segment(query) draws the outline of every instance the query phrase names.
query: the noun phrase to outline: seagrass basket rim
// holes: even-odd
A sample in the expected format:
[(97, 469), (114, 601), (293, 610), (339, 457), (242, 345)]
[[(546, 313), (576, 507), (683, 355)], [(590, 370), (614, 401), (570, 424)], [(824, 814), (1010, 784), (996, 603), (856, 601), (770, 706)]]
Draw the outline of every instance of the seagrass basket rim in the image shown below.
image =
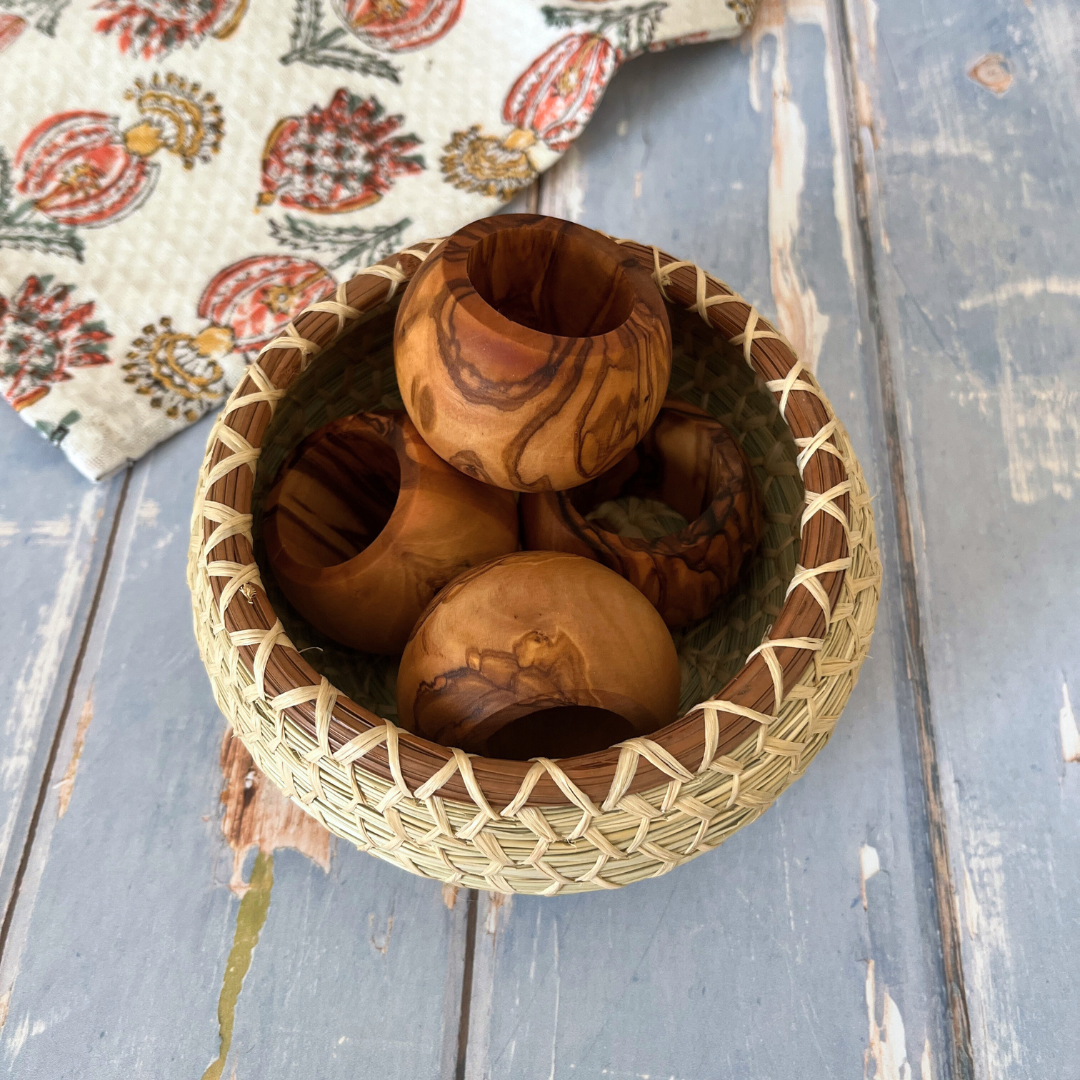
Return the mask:
[(195, 593), (197, 574), (206, 575), (213, 596), (212, 618), (218, 619), (251, 683), (248, 693), (268, 703), (283, 724), (286, 717), (311, 734), (322, 753), (349, 767), (355, 762), (393, 786), (400, 797), (447, 800), (479, 807), (481, 814), (509, 816), (529, 807), (571, 806), (593, 815), (622, 804), (626, 797), (698, 776), (757, 734), (761, 738), (822, 644), (851, 563), (851, 478), (845, 465), (842, 429), (814, 377), (781, 334), (747, 301), (698, 267), (652, 247), (620, 240), (630, 256), (649, 268), (666, 300), (699, 315), (723, 340), (736, 347), (775, 398), (799, 452), (796, 462), (806, 494), (801, 516), (800, 558), (780, 613), (738, 673), (718, 693), (651, 737), (631, 739), (607, 750), (576, 758), (520, 762), (474, 757), (405, 732), (340, 693), (294, 649), (263, 588), (253, 551), (251, 501), (264, 437), (276, 407), (296, 378), (325, 351), (395, 297), (439, 241), (425, 241), (388, 258), (341, 284), (333, 296), (307, 308), (264, 348), (235, 390), (211, 431), (193, 514), (189, 583)]

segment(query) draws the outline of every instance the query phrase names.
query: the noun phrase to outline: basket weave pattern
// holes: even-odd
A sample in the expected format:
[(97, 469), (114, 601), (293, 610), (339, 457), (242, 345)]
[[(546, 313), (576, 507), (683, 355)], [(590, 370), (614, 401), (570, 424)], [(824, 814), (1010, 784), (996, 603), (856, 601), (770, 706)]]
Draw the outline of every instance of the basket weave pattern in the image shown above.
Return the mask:
[[(546, 894), (613, 888), (667, 871), (716, 845), (761, 814), (804, 769), (828, 737), (855, 684), (874, 626), (881, 580), (869, 495), (848, 437), (816, 383), (779, 334), (745, 301), (697, 267), (635, 244), (630, 249), (650, 266), (669, 303), (685, 306), (742, 353), (761, 375), (796, 434), (797, 467), (807, 489), (799, 523), (804, 545), (786, 591), (788, 600), (736, 678), (718, 696), (697, 704), (674, 726), (689, 734), (678, 744), (665, 732), (619, 744), (613, 766), (590, 789), (587, 767), (543, 759), (524, 765), (506, 797), (495, 798), (481, 759), (424, 742), (349, 700), (299, 656), (268, 599), (253, 554), (251, 499), (267, 427), (292, 381), (345, 333), (354, 332), (397, 295), (432, 246), (420, 245), (364, 272), (293, 322), (250, 368), (211, 431), (193, 515), (188, 574), (199, 646), (218, 704), (265, 774), (329, 830), (413, 873), (458, 885), (498, 891)], [(845, 555), (823, 560), (813, 558), (822, 526), (841, 529)], [(784, 636), (796, 598), (816, 611), (815, 632)], [(780, 373), (761, 351), (768, 344), (781, 355)], [(696, 374), (696, 389), (708, 394), (708, 372)], [(813, 409), (794, 417), (793, 404), (810, 400)], [(769, 708), (747, 705), (762, 698), (762, 683)]]

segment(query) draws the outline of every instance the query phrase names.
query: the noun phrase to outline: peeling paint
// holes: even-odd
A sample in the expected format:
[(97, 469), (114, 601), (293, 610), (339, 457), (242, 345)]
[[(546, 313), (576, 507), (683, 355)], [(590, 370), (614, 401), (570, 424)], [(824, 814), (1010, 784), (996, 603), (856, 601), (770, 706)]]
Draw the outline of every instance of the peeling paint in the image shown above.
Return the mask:
[(459, 888), (448, 884), (443, 884), (441, 891), (442, 901), (449, 911), (454, 909), (458, 898)]
[(1000, 97), (1007, 92), (1013, 80), (1008, 64), (1004, 56), (999, 53), (991, 53), (983, 56), (974, 62), (967, 72), (968, 77), (978, 84)]
[(923, 1051), (920, 1060), (920, 1080), (933, 1080), (930, 1044), (928, 1038), (924, 1040)]
[(2, 1029), (6, 1023), (10, 1004), (11, 995), (12, 991), (9, 989), (0, 996), (0, 1029)]
[(513, 895), (492, 892), (488, 894), (488, 902), (484, 925), (484, 932), (493, 937), (497, 936), (499, 921), (505, 923), (511, 913), (513, 905)]
[(19, 533), (20, 529), (17, 522), (5, 520), (0, 520), (0, 546), (5, 546), (14, 537)]
[(34, 540), (47, 544), (63, 544), (71, 534), (72, 526), (71, 518), (66, 515), (60, 519), (38, 521), (31, 528), (31, 535)]
[(860, 892), (863, 909), (867, 910), (868, 905), (866, 885), (867, 881), (880, 871), (880, 859), (876, 848), (867, 844), (863, 844), (859, 849), (860, 872)]
[[(886, 987), (883, 991), (881, 1024), (877, 1020), (875, 974), (875, 962), (871, 958), (867, 963), (865, 994), (868, 1014), (869, 1034), (868, 1046), (864, 1052), (864, 1080), (911, 1080), (911, 1067), (907, 1059), (904, 1023), (899, 1009)], [(873, 1073), (868, 1072), (872, 1063), (874, 1069)]]
[(1052, 494), (1067, 500), (1073, 497), (1076, 483), (1080, 483), (1080, 388), (1062, 376), (1014, 375), (1006, 344), (999, 335), (998, 342), (1003, 354), (1003, 368), (1000, 393), (1001, 422), (1008, 459), (1009, 476), (1012, 498), (1020, 504), (1032, 504)]
[(907, 156), (921, 158), (935, 157), (940, 158), (973, 158), (986, 165), (991, 165), (996, 161), (995, 155), (988, 145), (975, 143), (965, 136), (939, 131), (931, 137), (890, 141), (888, 149), (891, 156), (896, 157)]
[(30, 1017), (28, 1013), (13, 1030), (5, 1049), (9, 1064), (13, 1064), (26, 1043), (30, 1028)]
[(242, 879), (244, 857), (253, 846), (267, 856), (278, 849), (291, 848), (301, 852), (327, 872), (330, 865), (330, 835), (324, 827), (284, 796), (259, 773), (243, 743), (228, 729), (223, 738), (220, 761), (224, 782), (221, 798), (224, 810), (221, 822), (222, 831), (234, 854), (230, 886), (237, 895), (242, 895), (247, 888)]
[(1080, 762), (1080, 733), (1071, 703), (1067, 683), (1063, 680), (1062, 688), (1063, 705), (1059, 712), (1059, 725), (1063, 760), (1067, 762)]
[(269, 910), (273, 880), (273, 856), (260, 850), (256, 858), (250, 880), (239, 905), (233, 943), (227, 962), (218, 1003), (219, 1043), (219, 1055), (205, 1070), (202, 1080), (220, 1080), (230, 1050), (238, 998)]
[(394, 922), (394, 917), (392, 913), (388, 916), (385, 931), (383, 931), (378, 940), (374, 927), (376, 915), (373, 913), (369, 915), (369, 928), (372, 932), (369, 936), (369, 942), (373, 949), (385, 957), (388, 950), (391, 938)]
[(58, 786), (58, 818), (62, 818), (67, 811), (74, 785), (76, 774), (83, 749), (87, 730), (93, 717), (92, 686), (79, 714), (71, 757)]
[(996, 287), (993, 291), (981, 293), (960, 300), (957, 306), (963, 312), (986, 306), (999, 306), (1015, 299), (1030, 299), (1041, 294), (1076, 298), (1080, 298), (1080, 279), (1050, 275), (1046, 277), (1032, 277), (1013, 282), (1006, 282)]
[(825, 19), (823, 0), (792, 0), (786, 6), (782, 0), (767, 0), (761, 6), (750, 34), (751, 59), (749, 70), (751, 106), (761, 111), (760, 74), (761, 44), (767, 34), (774, 38), (776, 54), (772, 69), (772, 155), (769, 171), (768, 218), (772, 291), (779, 327), (798, 355), (811, 369), (815, 369), (830, 319), (819, 310), (816, 295), (804, 278), (795, 247), (800, 223), (800, 204), (805, 181), (807, 137), (802, 115), (794, 101), (787, 66), (787, 14), (800, 21), (812, 22)]
[(156, 526), (160, 512), (160, 506), (157, 501), (152, 498), (146, 497), (140, 501), (136, 510), (136, 520), (140, 525), (151, 526)]
[(963, 868), (964, 887), (963, 891), (964, 903), (964, 922), (970, 938), (978, 938), (980, 922), (980, 907), (972, 885), (971, 878), (966, 865)]
[(958, 386), (950, 395), (963, 407), (974, 403), (983, 417), (991, 418), (994, 414), (992, 406), (997, 406), (1006, 456), (1010, 496), (1016, 502), (1027, 506), (1053, 495), (1069, 501), (1080, 488), (1080, 388), (1063, 376), (1014, 374), (1009, 339), (999, 331), (997, 341), (1002, 359), (1001, 377), (997, 386), (989, 386), (981, 375), (970, 371), (957, 374)]
[[(0, 730), (3, 754), (0, 758), (0, 791), (4, 792), (9, 811), (0, 825), (0, 862), (7, 856), (20, 797), (49, 698), (53, 691), (90, 564), (89, 551), (99, 519), (104, 488), (88, 489), (81, 502), (74, 529), (66, 539), (67, 549), (56, 577), (52, 601), (41, 608), (38, 625), (25, 645), (25, 660), (9, 699), (10, 705)], [(7, 793), (14, 795), (8, 803)]]
[(1001, 837), (997, 828), (976, 826), (968, 819), (964, 828), (963, 856), (965, 868), (965, 911), (969, 924), (977, 927), (977, 936), (972, 936), (965, 957), (965, 971), (972, 1023), (978, 1075), (992, 1077), (1010, 1076), (1022, 1063), (1023, 1051), (1014, 1025), (1024, 1005), (1018, 997), (1014, 973), (1014, 961), (1006, 916), (1006, 894)]

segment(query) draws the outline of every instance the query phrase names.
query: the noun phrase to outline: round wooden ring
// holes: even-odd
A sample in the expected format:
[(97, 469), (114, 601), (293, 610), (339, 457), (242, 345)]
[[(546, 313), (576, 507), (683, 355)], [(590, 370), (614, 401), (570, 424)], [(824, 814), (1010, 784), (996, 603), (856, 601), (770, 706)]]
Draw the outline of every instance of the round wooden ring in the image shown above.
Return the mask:
[(537, 745), (524, 754), (560, 755), (544, 737), (542, 711), (577, 706), (594, 712), (568, 718), (579, 725), (577, 745), (597, 751), (609, 745), (613, 733), (602, 721), (621, 717), (626, 722), (614, 734), (615, 740), (656, 731), (676, 718), (680, 686), (680, 668), (674, 644), (663, 622), (640, 593), (615, 574), (595, 562), (562, 553), (535, 551), (504, 556), (463, 574), (438, 594), (418, 621), (400, 662), (397, 699), (400, 723), (437, 742), (476, 753), (489, 753), (493, 738), (518, 721), (538, 713)]
[[(648, 598), (669, 627), (679, 629), (708, 615), (732, 588), (764, 535), (763, 501), (750, 465), (737, 441), (717, 419), (687, 403), (670, 397), (640, 445), (606, 474), (571, 491), (524, 494), (519, 502), (525, 548), (564, 551), (597, 560), (627, 579)], [(659, 500), (677, 511), (691, 523), (681, 531), (653, 540), (622, 536), (585, 516), (591, 509), (608, 500), (628, 495)]]
[(429, 446), (456, 468), (489, 484), (521, 491), (561, 490), (577, 486), (609, 469), (640, 440), (660, 409), (671, 373), (671, 335), (665, 304), (647, 269), (630, 253), (598, 233), (566, 221), (530, 215), (506, 215), (475, 222), (443, 241), (419, 268), (402, 299), (395, 326), (395, 366), (405, 406)]
[(463, 570), (518, 548), (516, 506), (511, 493), (483, 485), (451, 468), (427, 447), (407, 415), (362, 413), (327, 424), (301, 443), (287, 462), (266, 501), (263, 535), (269, 562), (286, 597), (313, 626), (339, 642), (369, 653), (399, 654), (417, 618), (436, 592)]

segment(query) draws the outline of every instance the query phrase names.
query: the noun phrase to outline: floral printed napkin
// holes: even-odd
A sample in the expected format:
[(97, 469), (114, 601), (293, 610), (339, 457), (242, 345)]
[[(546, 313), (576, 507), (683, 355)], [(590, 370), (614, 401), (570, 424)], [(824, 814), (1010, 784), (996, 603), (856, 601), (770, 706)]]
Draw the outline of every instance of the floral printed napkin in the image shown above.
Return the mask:
[(221, 402), (249, 359), (294, 315), (361, 268), (414, 240), (445, 233), (491, 212), (558, 159), (582, 130), (618, 65), (643, 51), (734, 35), (751, 20), (754, 0), (302, 0), (195, 0), (0, 0), (0, 388), (8, 402), (92, 480), (106, 477)]

